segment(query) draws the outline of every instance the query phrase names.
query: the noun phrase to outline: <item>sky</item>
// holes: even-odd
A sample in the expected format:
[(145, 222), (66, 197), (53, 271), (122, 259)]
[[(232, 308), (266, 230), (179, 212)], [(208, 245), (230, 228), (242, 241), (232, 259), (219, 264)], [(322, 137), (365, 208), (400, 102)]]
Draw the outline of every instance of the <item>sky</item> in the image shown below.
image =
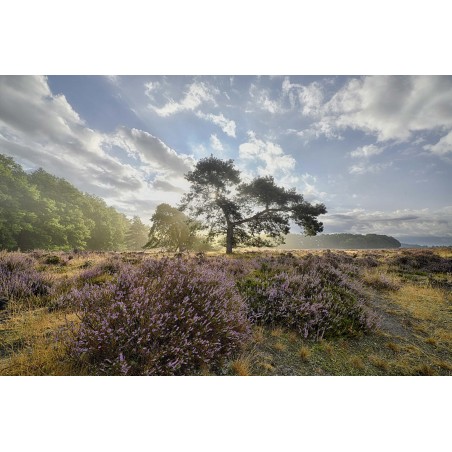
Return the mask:
[(325, 233), (389, 234), (406, 243), (441, 244), (452, 243), (452, 76), (228, 76), (13, 76), (0, 76), (0, 153), (11, 156), (27, 170), (41, 168), (69, 181), (82, 191), (101, 196), (108, 203), (129, 216), (137, 215), (148, 224), (156, 205), (166, 202), (176, 206), (188, 185), (184, 176), (200, 158), (211, 156), (234, 160), (245, 181), (259, 175), (272, 175), (278, 184), (299, 190), (309, 202), (323, 202), (329, 212), (321, 218)]

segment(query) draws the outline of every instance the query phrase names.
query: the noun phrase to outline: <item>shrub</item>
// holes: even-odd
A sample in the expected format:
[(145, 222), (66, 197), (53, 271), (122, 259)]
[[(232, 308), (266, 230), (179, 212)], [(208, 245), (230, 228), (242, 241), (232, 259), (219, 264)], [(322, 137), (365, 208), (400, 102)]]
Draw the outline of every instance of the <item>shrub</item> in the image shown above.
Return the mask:
[(81, 289), (72, 289), (61, 301), (76, 308), (81, 318), (80, 325), (73, 325), (67, 343), (71, 356), (84, 362), (96, 373), (136, 375), (177, 375), (190, 373), (205, 367), (216, 368), (224, 363), (244, 342), (250, 335), (250, 328), (246, 316), (246, 307), (235, 286), (235, 282), (223, 271), (205, 264), (196, 264), (180, 259), (146, 260), (138, 267), (124, 267), (115, 281), (99, 286), (88, 284)]
[(53, 254), (55, 255), (50, 255), (45, 258), (44, 263), (51, 265), (67, 265), (68, 258), (64, 255), (59, 255)]
[(402, 270), (409, 271), (421, 271), (437, 273), (445, 273), (452, 272), (452, 259), (439, 256), (439, 255), (429, 250), (408, 250), (410, 251), (405, 251), (389, 260), (389, 264), (400, 267)]
[(38, 272), (34, 267), (36, 261), (31, 257), (25, 254), (17, 253), (0, 252), (0, 297), (8, 299), (21, 299), (32, 296), (38, 296), (47, 295), (50, 290), (50, 283), (46, 279), (43, 274)]
[[(248, 302), (248, 316), (252, 322), (274, 326), (278, 325), (296, 330), (306, 338), (320, 339), (325, 336), (331, 336), (347, 334), (355, 334), (360, 331), (368, 331), (374, 324), (374, 319), (364, 306), (360, 288), (339, 266), (337, 262), (333, 264), (331, 256), (327, 255), (322, 257), (311, 256), (304, 260), (282, 259), (260, 259), (261, 265), (259, 269), (239, 281), (239, 289)], [(350, 274), (354, 271), (350, 264), (344, 263), (346, 269)]]

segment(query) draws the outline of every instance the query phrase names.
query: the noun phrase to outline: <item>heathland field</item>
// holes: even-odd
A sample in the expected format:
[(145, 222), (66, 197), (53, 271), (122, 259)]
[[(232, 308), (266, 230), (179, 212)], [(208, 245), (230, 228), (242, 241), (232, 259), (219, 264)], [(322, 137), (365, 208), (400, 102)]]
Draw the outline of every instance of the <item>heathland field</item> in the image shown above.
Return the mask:
[(230, 256), (207, 253), (196, 254), (60, 252), (0, 253), (0, 375), (361, 375), (452, 375), (452, 248), (425, 250), (297, 251), (242, 251)]

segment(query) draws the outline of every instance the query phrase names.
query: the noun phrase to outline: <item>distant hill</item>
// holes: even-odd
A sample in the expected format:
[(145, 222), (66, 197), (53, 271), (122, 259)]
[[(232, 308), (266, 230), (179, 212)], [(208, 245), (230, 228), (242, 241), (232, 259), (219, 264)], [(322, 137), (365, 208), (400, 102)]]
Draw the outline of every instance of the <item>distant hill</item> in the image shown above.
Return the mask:
[(411, 246), (416, 244), (417, 245), (430, 247), (439, 246), (452, 246), (452, 236), (445, 237), (443, 236), (398, 236), (397, 238), (401, 243), (408, 244)]
[(279, 245), (278, 248), (287, 249), (370, 249), (393, 248), (397, 248), (401, 247), (401, 243), (393, 237), (385, 235), (369, 234), (364, 235), (356, 234), (341, 233), (339, 234), (321, 234), (316, 236), (306, 237), (300, 234), (287, 234), (284, 245)]

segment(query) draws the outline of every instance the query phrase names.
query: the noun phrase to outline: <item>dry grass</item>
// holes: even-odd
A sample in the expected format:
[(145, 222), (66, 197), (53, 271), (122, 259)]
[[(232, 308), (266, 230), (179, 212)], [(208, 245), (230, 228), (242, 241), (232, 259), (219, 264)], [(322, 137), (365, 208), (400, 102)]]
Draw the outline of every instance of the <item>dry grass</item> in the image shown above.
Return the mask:
[(442, 248), (439, 248), (435, 249), (435, 253), (444, 258), (451, 258), (452, 256), (452, 247), (446, 247)]
[(362, 272), (361, 279), (365, 284), (375, 289), (380, 290), (397, 290), (400, 288), (400, 284), (398, 278), (385, 272), (379, 267), (377, 268), (369, 268)]
[(395, 353), (396, 353), (400, 352), (400, 348), (396, 343), (392, 342), (388, 342), (386, 345), (387, 347)]
[[(413, 284), (406, 284), (396, 293), (392, 293), (391, 298), (410, 318), (405, 319), (406, 324), (412, 327), (413, 331), (420, 335), (420, 339), (425, 343), (431, 346), (444, 348), (450, 350), (452, 347), (452, 312), (450, 308), (452, 301), (452, 294), (439, 288), (425, 287)], [(411, 317), (414, 321), (409, 321)]]
[(381, 370), (386, 372), (389, 368), (389, 365), (387, 361), (378, 356), (374, 355), (370, 355), (369, 358), (370, 363)]
[(275, 327), (277, 328), (272, 329), (270, 333), (272, 337), (281, 337), (284, 333), (283, 329), (279, 327)]
[(360, 356), (353, 356), (350, 358), (350, 362), (351, 364), (355, 369), (362, 370), (365, 368), (364, 362)]
[(265, 362), (260, 363), (260, 365), (262, 368), (268, 372), (274, 372), (275, 369), (273, 365), (269, 363)]
[(257, 344), (263, 343), (265, 339), (265, 331), (263, 327), (259, 326), (255, 326), (253, 329), (252, 338), (253, 342)]
[(444, 361), (445, 360), (437, 360), (433, 363), (437, 366), (446, 371), (452, 371), (452, 363)]
[(321, 349), (329, 355), (332, 355), (334, 350), (334, 347), (328, 342), (324, 340), (322, 340), (320, 344)]
[(424, 321), (432, 321), (443, 317), (443, 311), (447, 308), (448, 300), (450, 303), (451, 299), (450, 294), (446, 295), (441, 289), (429, 287), (423, 287), (418, 285), (406, 283), (402, 286), (399, 291), (391, 294), (391, 299), (398, 305), (407, 311), (413, 318)]
[[(67, 359), (64, 348), (61, 344), (55, 341), (54, 334), (58, 328), (66, 323), (66, 317), (58, 313), (50, 313), (44, 308), (23, 313), (11, 318), (0, 326), (2, 341), (0, 345), (2, 350), (6, 351), (6, 356), (0, 360), (0, 375), (79, 375), (84, 373), (84, 369), (76, 369), (73, 364)], [(77, 321), (76, 315), (67, 316), (67, 321)]]
[(299, 350), (298, 355), (299, 353), (300, 358), (304, 361), (308, 361), (310, 357), (311, 353), (309, 349), (305, 346), (302, 346)]
[(416, 369), (416, 373), (417, 375), (426, 376), (430, 376), (437, 375), (436, 371), (430, 366), (425, 364), (423, 364)]
[(278, 351), (281, 352), (282, 352), (286, 351), (287, 347), (283, 342), (279, 341), (278, 341), (274, 344), (273, 348)]
[(249, 357), (245, 356), (241, 356), (235, 360), (231, 363), (231, 369), (234, 375), (239, 376), (250, 376), (251, 374), (251, 361)]

